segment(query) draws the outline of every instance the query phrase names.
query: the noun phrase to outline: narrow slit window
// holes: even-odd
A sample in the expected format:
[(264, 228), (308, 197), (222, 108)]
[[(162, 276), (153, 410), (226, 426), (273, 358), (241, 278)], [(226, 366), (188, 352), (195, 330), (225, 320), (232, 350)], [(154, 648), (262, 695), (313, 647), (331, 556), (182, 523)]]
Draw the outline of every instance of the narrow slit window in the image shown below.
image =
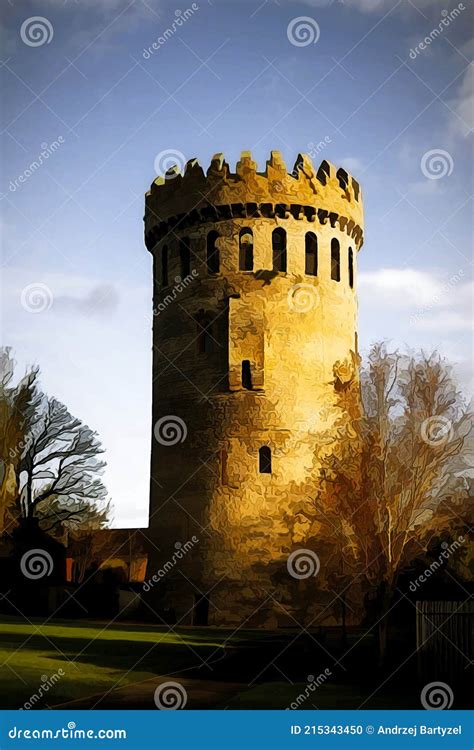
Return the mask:
[(272, 459), (271, 450), (269, 446), (262, 446), (259, 450), (259, 473), (271, 474), (272, 470)]
[(318, 248), (316, 235), (312, 232), (307, 232), (305, 236), (305, 271), (306, 275), (317, 276), (318, 268)]
[(166, 245), (162, 248), (161, 261), (161, 270), (162, 286), (164, 287), (168, 286), (169, 281), (168, 276), (168, 248)]
[(221, 482), (223, 486), (228, 485), (229, 481), (228, 472), (228, 454), (226, 449), (221, 449)]
[(239, 270), (246, 271), (253, 271), (254, 261), (253, 238), (253, 232), (248, 228), (243, 228), (240, 233), (239, 238)]
[(218, 231), (210, 231), (207, 236), (207, 270), (209, 274), (215, 274), (219, 273), (220, 267), (220, 255), (219, 250), (216, 245), (217, 240), (219, 236)]
[(241, 372), (242, 379), (242, 387), (248, 390), (252, 390), (252, 379), (251, 364), (249, 360), (242, 360), (242, 374)]
[(331, 279), (340, 282), (340, 245), (337, 239), (333, 238), (331, 242)]
[(286, 232), (283, 228), (278, 228), (273, 231), (272, 236), (273, 264), (273, 270), (279, 272), (287, 272), (287, 245)]
[(353, 288), (354, 284), (354, 276), (353, 255), (353, 251), (352, 247), (349, 247), (348, 254), (348, 268), (349, 284), (350, 288)]
[(197, 337), (198, 349), (198, 353), (203, 354), (211, 353), (215, 351), (216, 340), (215, 340), (212, 321), (206, 320), (202, 321), (198, 321), (198, 332)]
[(186, 278), (190, 273), (191, 257), (191, 253), (189, 245), (189, 238), (184, 238), (180, 243), (181, 276), (182, 279)]

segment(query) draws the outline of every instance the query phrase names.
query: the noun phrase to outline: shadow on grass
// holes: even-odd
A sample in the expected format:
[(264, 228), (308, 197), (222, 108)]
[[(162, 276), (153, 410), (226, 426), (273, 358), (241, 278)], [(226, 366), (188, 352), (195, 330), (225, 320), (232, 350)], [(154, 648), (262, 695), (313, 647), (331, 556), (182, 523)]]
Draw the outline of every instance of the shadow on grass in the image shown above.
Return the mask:
[[(347, 643), (342, 645), (338, 631), (313, 632), (244, 630), (234, 633), (230, 629), (181, 627), (170, 633), (167, 628), (135, 623), (82, 622), (78, 625), (58, 620), (43, 624), (39, 619), (29, 623), (15, 618), (4, 618), (0, 625), (0, 690), (2, 708), (18, 708), (36, 694), (43, 679), (63, 670), (62, 678), (36, 702), (34, 708), (42, 708), (123, 688), (129, 691), (131, 703), (139, 698), (130, 685), (166, 675), (179, 681), (180, 677), (197, 684), (201, 681), (213, 681), (216, 708), (287, 708), (301, 696), (299, 708), (419, 708), (419, 685), (416, 675), (416, 656), (410, 656), (411, 643), (404, 635), (399, 636), (409, 658), (397, 671), (390, 662), (384, 671), (377, 670), (374, 639), (371, 635), (357, 630), (351, 632)], [(328, 680), (314, 691), (307, 689), (310, 675), (319, 676), (326, 668), (331, 672)], [(243, 687), (221, 704), (230, 683), (239, 683)], [(393, 653), (396, 665), (402, 663), (404, 656), (398, 648)], [(133, 708), (154, 707), (137, 703)], [(152, 688), (147, 699), (152, 704)]]

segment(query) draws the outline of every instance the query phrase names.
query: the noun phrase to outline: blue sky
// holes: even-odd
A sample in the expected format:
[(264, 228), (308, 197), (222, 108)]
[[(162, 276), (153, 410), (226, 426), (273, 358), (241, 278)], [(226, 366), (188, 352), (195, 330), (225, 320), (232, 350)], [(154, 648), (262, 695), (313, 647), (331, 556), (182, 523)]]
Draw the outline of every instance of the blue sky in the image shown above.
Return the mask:
[[(74, 413), (98, 431), (107, 450), (107, 484), (114, 504), (116, 525), (145, 526), (148, 509), (151, 377), (151, 262), (143, 244), (144, 193), (155, 176), (156, 156), (171, 149), (207, 165), (213, 153), (222, 151), (233, 168), (241, 150), (250, 149), (262, 170), (272, 148), (282, 151), (290, 171), (298, 152), (309, 152), (322, 142), (314, 161), (324, 158), (347, 167), (362, 184), (365, 206), (365, 243), (359, 259), (360, 344), (364, 352), (373, 341), (386, 338), (396, 345), (437, 349), (455, 363), (463, 389), (472, 389), (472, 131), (473, 125), (472, 4), (431, 0), (333, 0), (290, 1), (230, 0), (172, 3), (165, 0), (28, 0), (5, 6), (3, 23), (2, 106), (2, 340), (13, 347), (20, 368), (39, 362), (45, 391), (64, 401)], [(304, 23), (313, 37), (291, 36), (288, 30)], [(41, 16), (39, 36), (27, 36), (34, 16)], [(157, 50), (151, 47), (169, 28), (172, 32)], [(31, 163), (40, 160), (39, 167), (28, 172)]]

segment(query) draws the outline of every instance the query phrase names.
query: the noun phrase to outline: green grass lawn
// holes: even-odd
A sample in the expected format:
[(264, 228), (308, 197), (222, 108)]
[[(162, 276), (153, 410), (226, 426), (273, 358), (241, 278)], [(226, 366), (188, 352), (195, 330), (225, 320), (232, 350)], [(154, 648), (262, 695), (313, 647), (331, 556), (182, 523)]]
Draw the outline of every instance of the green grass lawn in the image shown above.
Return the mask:
[(62, 669), (65, 675), (47, 692), (42, 703), (35, 703), (36, 707), (56, 704), (102, 692), (159, 675), (177, 672), (199, 666), (205, 658), (218, 658), (228, 633), (205, 629), (180, 630), (177, 634), (149, 625), (93, 623), (75, 624), (57, 621), (42, 625), (40, 620), (33, 619), (31, 625), (20, 619), (3, 617), (0, 623), (0, 708), (20, 708), (39, 688), (45, 676), (49, 677)]
[[(0, 708), (20, 708), (36, 694), (44, 681), (62, 670), (65, 674), (34, 704), (35, 708), (55, 707), (72, 700), (107, 694), (117, 688), (123, 688), (158, 676), (177, 681), (185, 679), (189, 691), (212, 690), (212, 695), (205, 707), (240, 709), (244, 708), (283, 709), (291, 706), (307, 689), (307, 672), (317, 674), (330, 665), (334, 675), (302, 701), (299, 708), (357, 708), (369, 697), (367, 708), (418, 708), (417, 688), (400, 673), (401, 686), (374, 676), (367, 681), (364, 668), (373, 656), (373, 644), (356, 630), (350, 635), (351, 643), (360, 642), (360, 647), (366, 650), (348, 672), (335, 668), (326, 650), (318, 650), (312, 640), (301, 638), (300, 651), (286, 650), (285, 645), (293, 641), (295, 633), (243, 630), (235, 634), (230, 629), (179, 627), (175, 633), (153, 624), (53, 621), (43, 625), (39, 618), (26, 623), (24, 619), (3, 616), (0, 621)], [(148, 685), (137, 686), (126, 691), (124, 708), (140, 694), (147, 696), (144, 707), (150, 707)], [(278, 664), (285, 675), (292, 674), (293, 683), (281, 681), (281, 671), (266, 672), (265, 668), (280, 651), (284, 654)], [(338, 635), (335, 631), (325, 642), (331, 652), (336, 651)], [(92, 699), (87, 707), (95, 705), (96, 699)], [(207, 661), (212, 665), (212, 669), (202, 663)], [(383, 690), (377, 689), (383, 681)]]

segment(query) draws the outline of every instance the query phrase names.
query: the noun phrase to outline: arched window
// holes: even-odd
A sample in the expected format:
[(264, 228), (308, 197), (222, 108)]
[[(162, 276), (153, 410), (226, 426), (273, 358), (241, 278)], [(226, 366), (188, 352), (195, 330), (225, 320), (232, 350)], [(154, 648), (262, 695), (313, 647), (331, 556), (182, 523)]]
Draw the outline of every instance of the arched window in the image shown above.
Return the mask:
[(162, 247), (161, 260), (161, 274), (162, 286), (164, 287), (168, 286), (169, 281), (168, 278), (168, 246), (166, 245)]
[(252, 383), (252, 379), (251, 364), (249, 360), (243, 360), (242, 363), (241, 377), (242, 383), (242, 387), (248, 390), (252, 390), (253, 386)]
[(339, 242), (335, 237), (331, 241), (331, 279), (340, 282), (340, 246)]
[(239, 270), (246, 271), (253, 271), (254, 260), (253, 255), (253, 234), (250, 228), (244, 228), (240, 230), (239, 239)]
[(187, 277), (190, 273), (191, 255), (189, 244), (189, 238), (183, 238), (180, 242), (180, 250), (181, 272), (181, 278), (183, 279)]
[(349, 284), (350, 288), (353, 288), (354, 284), (354, 277), (353, 256), (353, 252), (352, 247), (349, 247), (348, 254), (348, 266)]
[(207, 238), (207, 270), (209, 274), (215, 274), (219, 273), (220, 267), (220, 255), (219, 250), (216, 246), (216, 242), (219, 236), (218, 232), (213, 230), (208, 233)]
[(286, 272), (287, 268), (287, 257), (286, 236), (286, 232), (283, 228), (278, 228), (273, 231), (272, 236), (273, 264), (273, 270), (279, 272)]
[(259, 473), (266, 473), (271, 474), (272, 468), (272, 457), (271, 450), (269, 446), (262, 446), (259, 450)]
[(305, 236), (305, 273), (308, 275), (317, 276), (318, 266), (318, 248), (316, 235), (312, 232), (307, 232)]

